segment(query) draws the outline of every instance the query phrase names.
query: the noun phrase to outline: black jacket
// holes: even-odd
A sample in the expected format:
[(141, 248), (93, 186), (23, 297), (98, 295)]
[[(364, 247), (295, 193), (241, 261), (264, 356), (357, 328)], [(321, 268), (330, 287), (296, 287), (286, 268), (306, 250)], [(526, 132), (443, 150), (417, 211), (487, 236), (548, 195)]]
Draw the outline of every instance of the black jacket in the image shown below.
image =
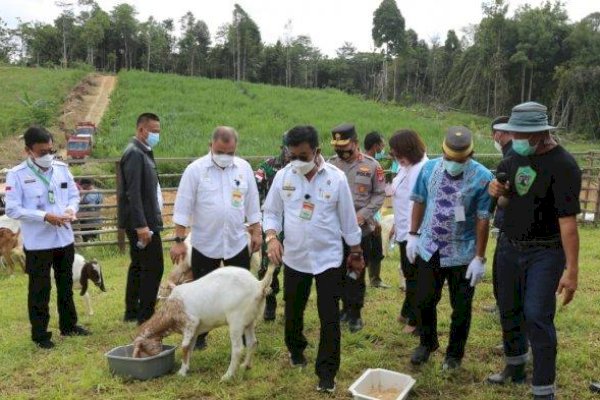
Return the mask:
[(119, 164), (121, 180), (117, 183), (118, 189), (117, 193), (118, 199), (118, 220), (119, 228), (130, 230), (147, 226), (154, 232), (160, 232), (163, 228), (163, 224), (157, 196), (158, 176), (152, 151), (136, 139), (133, 139), (124, 151)]

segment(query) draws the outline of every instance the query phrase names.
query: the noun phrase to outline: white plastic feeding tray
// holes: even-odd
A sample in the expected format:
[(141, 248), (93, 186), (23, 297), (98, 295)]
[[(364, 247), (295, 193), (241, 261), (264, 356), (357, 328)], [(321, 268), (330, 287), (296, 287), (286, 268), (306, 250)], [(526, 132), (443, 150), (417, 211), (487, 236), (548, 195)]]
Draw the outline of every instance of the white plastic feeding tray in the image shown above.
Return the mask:
[(356, 400), (402, 400), (406, 398), (411, 390), (416, 381), (409, 375), (385, 369), (368, 369), (348, 388)]

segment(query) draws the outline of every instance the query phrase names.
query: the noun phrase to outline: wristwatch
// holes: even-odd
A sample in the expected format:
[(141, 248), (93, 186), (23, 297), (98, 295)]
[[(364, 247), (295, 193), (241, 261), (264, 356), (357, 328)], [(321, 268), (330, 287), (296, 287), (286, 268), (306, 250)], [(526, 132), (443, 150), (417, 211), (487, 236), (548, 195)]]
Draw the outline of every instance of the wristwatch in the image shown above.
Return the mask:
[(185, 241), (186, 237), (186, 236), (181, 237), (177, 236), (174, 239), (175, 242), (178, 243), (183, 243)]

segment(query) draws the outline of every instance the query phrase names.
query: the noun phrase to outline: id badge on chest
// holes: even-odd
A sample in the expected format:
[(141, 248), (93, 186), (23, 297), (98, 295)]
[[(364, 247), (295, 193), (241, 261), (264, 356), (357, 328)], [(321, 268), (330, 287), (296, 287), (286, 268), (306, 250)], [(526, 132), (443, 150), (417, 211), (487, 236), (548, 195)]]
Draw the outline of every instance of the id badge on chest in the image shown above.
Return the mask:
[(463, 222), (466, 220), (465, 211), (464, 207), (462, 205), (460, 206), (455, 206), (454, 208), (455, 222)]
[(241, 208), (243, 204), (243, 194), (240, 189), (237, 188), (232, 191), (232, 196), (231, 203), (234, 208)]
[(48, 192), (48, 200), (49, 204), (55, 204), (55, 194), (53, 190), (51, 189), (49, 189)]
[(315, 206), (314, 203), (311, 202), (307, 200), (303, 201), (301, 210), (299, 215), (301, 219), (307, 220), (311, 220), (313, 215)]

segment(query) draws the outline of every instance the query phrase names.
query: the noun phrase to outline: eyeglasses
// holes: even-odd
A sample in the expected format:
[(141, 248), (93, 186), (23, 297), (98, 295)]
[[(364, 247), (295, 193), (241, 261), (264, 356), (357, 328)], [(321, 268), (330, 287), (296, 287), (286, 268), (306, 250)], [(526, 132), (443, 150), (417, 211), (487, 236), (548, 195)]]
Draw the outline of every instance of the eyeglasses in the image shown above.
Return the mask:
[[(49, 149), (45, 150), (41, 150), (33, 153), (35, 153), (41, 157), (48, 155), (48, 154), (53, 155), (57, 153), (57, 150), (53, 149)], [(31, 151), (33, 152), (33, 150)]]

